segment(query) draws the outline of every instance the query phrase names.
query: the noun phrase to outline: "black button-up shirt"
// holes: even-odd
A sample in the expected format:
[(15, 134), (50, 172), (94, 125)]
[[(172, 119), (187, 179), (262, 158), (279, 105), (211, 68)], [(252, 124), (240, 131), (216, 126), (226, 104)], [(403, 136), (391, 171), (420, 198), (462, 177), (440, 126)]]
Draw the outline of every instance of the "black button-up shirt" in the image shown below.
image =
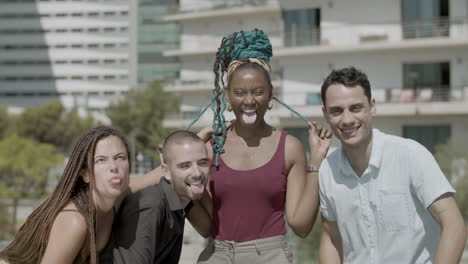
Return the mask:
[(178, 197), (173, 188), (168, 181), (162, 178), (160, 184), (148, 187), (129, 196), (124, 200), (113, 224), (112, 236), (106, 248), (101, 255), (99, 263), (132, 264), (156, 264), (163, 263), (165, 264), (178, 263), (180, 256), (182, 246), (185, 216), (183, 207)]

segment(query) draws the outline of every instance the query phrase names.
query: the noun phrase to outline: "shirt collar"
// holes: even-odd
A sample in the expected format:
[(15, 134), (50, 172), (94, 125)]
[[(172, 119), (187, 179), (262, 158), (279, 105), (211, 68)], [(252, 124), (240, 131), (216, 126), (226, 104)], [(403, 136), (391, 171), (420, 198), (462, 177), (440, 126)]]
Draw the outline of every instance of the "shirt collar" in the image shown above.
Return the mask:
[[(372, 149), (371, 156), (369, 161), (369, 165), (376, 168), (380, 168), (383, 152), (383, 145), (384, 147), (383, 137), (382, 133), (377, 129), (374, 128), (372, 132), (373, 134), (372, 145)], [(343, 147), (341, 145), (340, 150), (341, 153), (340, 158), (340, 170), (343, 175), (353, 175), (355, 174), (345, 154)]]
[(165, 177), (162, 177), (160, 183), (164, 192), (169, 205), (171, 211), (176, 211), (184, 209), (184, 208), (181, 203), (179, 197), (171, 184)]

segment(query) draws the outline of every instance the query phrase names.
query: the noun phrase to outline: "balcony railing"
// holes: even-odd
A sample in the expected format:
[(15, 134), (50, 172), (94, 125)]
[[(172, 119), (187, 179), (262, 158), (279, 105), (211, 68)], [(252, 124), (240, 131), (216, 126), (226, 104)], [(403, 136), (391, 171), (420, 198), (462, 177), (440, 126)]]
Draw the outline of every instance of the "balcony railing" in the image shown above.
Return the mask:
[(446, 37), (450, 36), (450, 25), (462, 24), (460, 20), (451, 20), (447, 17), (442, 18), (427, 20), (402, 21), (402, 33), (404, 39), (421, 38), (436, 37)]
[(437, 86), (431, 87), (424, 87), (401, 89), (385, 89), (385, 96), (383, 97), (381, 96), (382, 94), (381, 90), (377, 90), (380, 92), (380, 98), (382, 102), (397, 102), (401, 103), (424, 102), (450, 102), (463, 101), (467, 99), (466, 90), (461, 87)]
[(211, 11), (231, 8), (244, 7), (254, 7), (270, 5), (276, 5), (278, 1), (274, 0), (211, 0), (208, 5), (200, 5), (188, 7), (187, 9), (181, 10), (177, 13), (181, 14), (195, 12)]
[[(372, 89), (372, 97), (379, 103), (417, 103), (446, 102), (468, 102), (468, 87), (459, 87), (437, 86), (432, 87), (428, 87), (413, 89), (392, 88), (382, 89)], [(321, 98), (319, 92), (285, 92), (279, 97), (292, 106), (306, 106), (321, 105)]]
[(300, 46), (305, 46), (320, 45), (321, 43), (320, 28), (318, 27), (293, 26), (290, 30), (286, 30), (283, 34), (284, 44), (285, 47)]
[[(164, 88), (167, 91), (197, 91), (212, 90), (214, 86), (214, 76), (212, 79), (190, 80), (176, 80), (166, 85)], [(271, 80), (274, 87), (280, 86), (282, 78), (282, 71), (274, 71), (271, 76)]]
[(358, 45), (362, 43), (393, 43), (408, 39), (429, 38), (445, 37), (452, 39), (468, 40), (468, 20), (465, 16), (464, 18), (440, 18), (429, 20), (409, 21), (387, 22), (367, 24), (359, 24), (331, 25), (323, 22), (320, 27), (314, 26), (292, 25), (285, 25), (286, 30), (280, 31), (268, 32), (269, 36), (273, 39), (277, 37), (281, 38), (284, 47), (313, 46), (321, 45), (329, 46)]
[[(463, 88), (462, 87), (454, 88), (456, 87), (423, 88), (414, 93), (410, 92), (415, 90), (398, 88), (392, 89), (373, 89), (372, 95), (376, 100), (379, 105), (385, 104), (395, 108), (390, 104), (412, 104), (421, 106), (426, 104), (443, 102), (452, 103), (457, 107), (457, 103), (468, 104), (468, 86)], [(305, 115), (321, 115), (321, 101), (319, 92), (290, 92), (277, 95), (282, 101), (299, 111)], [(169, 126), (182, 126), (186, 125), (191, 121), (199, 114), (199, 110), (190, 110), (192, 111), (173, 112), (165, 114), (165, 120), (170, 122)], [(209, 110), (200, 120), (201, 123), (210, 123), (212, 119), (212, 114)], [(312, 111), (299, 108), (309, 106), (317, 108)], [(275, 110), (283, 106), (274, 106)], [(404, 106), (402, 111), (408, 111)], [(233, 114), (226, 112), (226, 115)]]

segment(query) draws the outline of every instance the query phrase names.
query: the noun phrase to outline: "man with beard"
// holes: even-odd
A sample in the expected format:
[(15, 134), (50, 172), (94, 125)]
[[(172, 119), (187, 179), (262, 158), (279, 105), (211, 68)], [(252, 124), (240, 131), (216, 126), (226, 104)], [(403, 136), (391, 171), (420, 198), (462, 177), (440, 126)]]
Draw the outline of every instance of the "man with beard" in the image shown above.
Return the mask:
[(185, 218), (194, 200), (199, 200), (203, 195), (209, 172), (210, 162), (204, 142), (194, 133), (187, 131), (176, 131), (167, 137), (162, 148), (163, 161), (161, 167), (164, 175), (159, 184), (148, 187), (128, 196), (123, 202), (114, 222), (112, 238), (105, 251), (101, 256), (100, 263), (163, 264), (178, 263), (180, 256), (182, 244)]

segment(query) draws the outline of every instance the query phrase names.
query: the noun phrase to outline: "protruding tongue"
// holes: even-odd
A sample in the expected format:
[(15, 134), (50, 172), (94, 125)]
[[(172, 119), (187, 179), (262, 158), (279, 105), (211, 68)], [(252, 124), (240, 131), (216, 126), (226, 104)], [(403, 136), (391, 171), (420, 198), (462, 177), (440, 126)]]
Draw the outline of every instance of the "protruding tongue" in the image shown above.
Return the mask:
[(120, 184), (122, 181), (122, 179), (118, 178), (113, 178), (111, 181), (112, 184)]
[(257, 116), (256, 112), (243, 112), (242, 118), (243, 118), (244, 123), (249, 125), (255, 123)]
[(190, 186), (190, 187), (192, 194), (197, 195), (202, 194), (204, 190), (204, 185), (202, 184), (193, 184), (191, 185)]

